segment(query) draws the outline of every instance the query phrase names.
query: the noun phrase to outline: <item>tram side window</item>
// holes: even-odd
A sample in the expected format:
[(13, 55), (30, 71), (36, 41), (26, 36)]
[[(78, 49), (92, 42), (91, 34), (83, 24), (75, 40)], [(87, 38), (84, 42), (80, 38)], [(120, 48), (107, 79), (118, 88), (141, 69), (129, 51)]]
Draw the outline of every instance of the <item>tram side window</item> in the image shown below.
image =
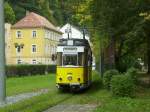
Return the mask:
[(57, 64), (58, 66), (62, 66), (62, 53), (57, 53)]
[(86, 48), (84, 56), (85, 59), (84, 64), (86, 66), (88, 66), (88, 50)]
[(63, 55), (63, 64), (64, 66), (68, 65), (77, 66), (77, 55), (74, 55), (67, 54)]
[(80, 66), (84, 66), (84, 53), (78, 53), (78, 65)]

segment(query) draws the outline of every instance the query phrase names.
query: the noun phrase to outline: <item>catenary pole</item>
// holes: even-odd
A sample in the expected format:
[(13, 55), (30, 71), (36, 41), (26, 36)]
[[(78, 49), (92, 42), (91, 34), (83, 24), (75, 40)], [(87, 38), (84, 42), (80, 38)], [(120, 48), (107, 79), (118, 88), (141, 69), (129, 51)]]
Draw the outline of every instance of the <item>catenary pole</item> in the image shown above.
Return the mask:
[(0, 104), (1, 104), (5, 102), (6, 94), (6, 89), (5, 82), (6, 84), (5, 79), (5, 44), (4, 29), (4, 1), (2, 0), (0, 0)]

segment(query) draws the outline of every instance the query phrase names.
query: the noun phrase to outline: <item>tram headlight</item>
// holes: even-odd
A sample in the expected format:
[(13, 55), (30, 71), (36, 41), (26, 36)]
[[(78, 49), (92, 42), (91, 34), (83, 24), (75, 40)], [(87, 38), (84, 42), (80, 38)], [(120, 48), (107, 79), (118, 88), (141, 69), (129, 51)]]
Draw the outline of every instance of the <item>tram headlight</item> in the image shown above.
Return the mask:
[(78, 81), (80, 81), (80, 78), (78, 78)]
[(62, 78), (59, 78), (60, 81), (62, 81)]
[(70, 82), (72, 80), (72, 76), (68, 76), (67, 78)]

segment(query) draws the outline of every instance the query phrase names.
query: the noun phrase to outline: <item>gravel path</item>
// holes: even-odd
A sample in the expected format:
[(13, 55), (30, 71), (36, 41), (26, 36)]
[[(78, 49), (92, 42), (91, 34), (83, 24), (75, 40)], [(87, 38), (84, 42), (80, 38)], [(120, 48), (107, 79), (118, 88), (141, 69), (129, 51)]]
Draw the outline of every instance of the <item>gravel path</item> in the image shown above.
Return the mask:
[(13, 96), (7, 97), (6, 100), (5, 104), (1, 104), (0, 107), (3, 107), (11, 104), (16, 103), (23, 100), (28, 99), (32, 97), (40, 95), (48, 92), (48, 89), (43, 89), (38, 92), (34, 92), (21, 94)]
[(64, 105), (58, 104), (60, 105), (57, 105), (53, 107), (52, 107), (49, 109), (43, 112), (90, 112), (94, 110), (97, 106), (96, 105), (82, 104), (84, 105), (78, 104), (68, 105)]

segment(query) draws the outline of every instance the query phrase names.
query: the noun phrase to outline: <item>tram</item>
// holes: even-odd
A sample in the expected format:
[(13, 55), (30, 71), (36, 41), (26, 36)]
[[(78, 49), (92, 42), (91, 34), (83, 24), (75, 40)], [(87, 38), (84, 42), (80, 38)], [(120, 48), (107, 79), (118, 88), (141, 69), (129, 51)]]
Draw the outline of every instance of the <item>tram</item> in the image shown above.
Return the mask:
[(71, 38), (73, 39), (61, 39), (60, 42), (57, 47), (57, 66), (56, 81), (56, 85), (58, 88), (59, 89), (64, 90), (62, 89), (68, 88), (74, 90), (80, 90), (86, 88), (90, 86), (92, 81), (92, 53), (88, 40), (84, 39), (75, 39)]

